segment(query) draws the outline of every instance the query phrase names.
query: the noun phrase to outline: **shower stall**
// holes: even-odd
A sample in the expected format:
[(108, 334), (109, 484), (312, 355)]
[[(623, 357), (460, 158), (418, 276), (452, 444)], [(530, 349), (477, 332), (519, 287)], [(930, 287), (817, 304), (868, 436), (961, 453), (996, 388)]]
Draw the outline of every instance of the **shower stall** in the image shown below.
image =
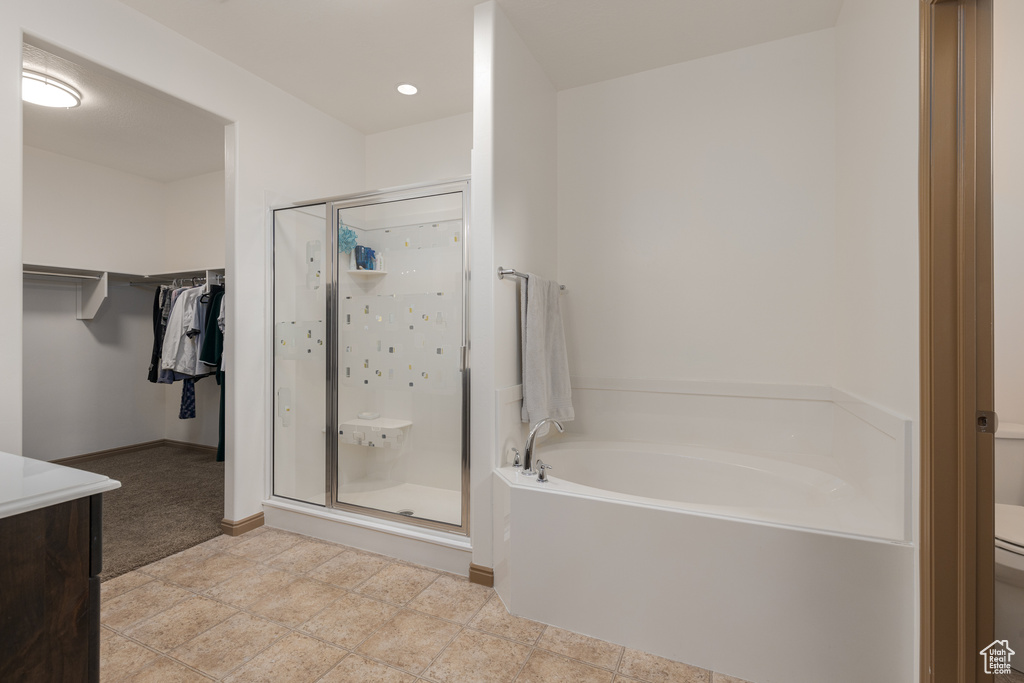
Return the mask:
[(469, 370), (467, 366), (467, 229), (469, 181), (460, 180), (300, 203), (273, 209), (274, 397), (272, 491), (276, 497), (468, 535), (469, 445)]

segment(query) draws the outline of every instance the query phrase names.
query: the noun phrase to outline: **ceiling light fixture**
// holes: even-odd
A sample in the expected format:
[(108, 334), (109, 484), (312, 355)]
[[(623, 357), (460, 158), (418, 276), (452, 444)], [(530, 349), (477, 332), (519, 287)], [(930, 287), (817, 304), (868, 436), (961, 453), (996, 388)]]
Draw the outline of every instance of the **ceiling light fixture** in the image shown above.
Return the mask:
[(397, 86), (397, 91), (404, 95), (415, 95), (418, 91), (417, 87), (411, 84), (404, 83)]
[(43, 106), (70, 108), (80, 106), (82, 99), (81, 93), (69, 85), (51, 76), (26, 69), (23, 71), (22, 88), (22, 100)]

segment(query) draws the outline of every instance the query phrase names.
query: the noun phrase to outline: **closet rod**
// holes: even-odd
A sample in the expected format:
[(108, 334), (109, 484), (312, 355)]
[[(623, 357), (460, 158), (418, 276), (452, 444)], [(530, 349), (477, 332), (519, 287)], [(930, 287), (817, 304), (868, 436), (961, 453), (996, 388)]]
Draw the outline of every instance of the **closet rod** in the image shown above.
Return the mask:
[[(136, 286), (167, 285), (172, 284), (176, 281), (186, 282), (192, 280), (197, 280), (196, 285), (202, 284), (206, 283), (206, 276), (197, 276), (193, 278), (189, 277), (185, 277), (173, 279), (154, 279), (143, 281), (131, 281), (127, 284), (131, 286)], [(222, 282), (226, 280), (226, 275), (219, 275), (218, 277)]]

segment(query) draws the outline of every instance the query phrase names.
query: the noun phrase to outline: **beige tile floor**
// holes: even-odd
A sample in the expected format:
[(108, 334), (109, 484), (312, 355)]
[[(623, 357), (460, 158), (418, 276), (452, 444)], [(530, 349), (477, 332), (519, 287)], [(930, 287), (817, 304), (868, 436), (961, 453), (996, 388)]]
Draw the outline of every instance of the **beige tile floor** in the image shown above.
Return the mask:
[(466, 579), (346, 547), (272, 529), (261, 528), (239, 537), (222, 536), (102, 584), (101, 681), (184, 683), (208, 681), (287, 683), (409, 683), (415, 681), (493, 683), (745, 683), (737, 679), (510, 615), (492, 589), (469, 583)]

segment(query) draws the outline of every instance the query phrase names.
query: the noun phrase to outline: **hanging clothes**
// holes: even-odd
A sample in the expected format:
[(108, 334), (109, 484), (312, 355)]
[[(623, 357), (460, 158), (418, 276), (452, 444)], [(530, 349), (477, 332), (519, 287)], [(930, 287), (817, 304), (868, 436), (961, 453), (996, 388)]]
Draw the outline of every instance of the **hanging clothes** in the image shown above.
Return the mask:
[(148, 375), (148, 381), (155, 384), (158, 381), (164, 331), (165, 319), (163, 313), (163, 301), (165, 292), (168, 288), (161, 285), (156, 289), (153, 308), (153, 324), (154, 338)]
[(196, 417), (196, 410), (195, 391), (194, 386), (195, 380), (191, 378), (187, 378), (183, 380), (181, 403), (179, 411), (179, 419), (190, 419)]
[(209, 367), (216, 368), (216, 380), (220, 388), (220, 406), (217, 457), (217, 461), (225, 461), (225, 402), (226, 384), (224, 380), (223, 359), (224, 301), (225, 291), (221, 288), (211, 294), (210, 303), (205, 326), (206, 334), (200, 352), (200, 360)]
[[(152, 382), (169, 384), (179, 380), (183, 382), (179, 419), (190, 419), (196, 417), (195, 381), (214, 374), (221, 387), (220, 443), (217, 460), (223, 460), (224, 402), (223, 371), (219, 366), (222, 355), (223, 339), (223, 306), (224, 287), (220, 285), (159, 287), (154, 298), (153, 324), (154, 328), (154, 342), (148, 378)], [(202, 356), (203, 349), (209, 347), (205, 361)]]
[(187, 376), (195, 376), (199, 361), (198, 357), (197, 338), (199, 331), (197, 316), (197, 300), (204, 294), (203, 287), (194, 287), (183, 290), (179, 295), (173, 305), (165, 334), (161, 358), (161, 368)]

